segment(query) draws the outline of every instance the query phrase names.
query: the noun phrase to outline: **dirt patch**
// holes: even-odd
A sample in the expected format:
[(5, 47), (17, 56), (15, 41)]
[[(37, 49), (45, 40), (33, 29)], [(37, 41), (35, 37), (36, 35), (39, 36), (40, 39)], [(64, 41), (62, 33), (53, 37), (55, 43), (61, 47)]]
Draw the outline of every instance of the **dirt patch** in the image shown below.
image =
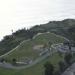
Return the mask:
[(35, 45), (34, 47), (33, 45), (33, 50), (36, 50), (41, 51), (44, 46), (45, 45)]

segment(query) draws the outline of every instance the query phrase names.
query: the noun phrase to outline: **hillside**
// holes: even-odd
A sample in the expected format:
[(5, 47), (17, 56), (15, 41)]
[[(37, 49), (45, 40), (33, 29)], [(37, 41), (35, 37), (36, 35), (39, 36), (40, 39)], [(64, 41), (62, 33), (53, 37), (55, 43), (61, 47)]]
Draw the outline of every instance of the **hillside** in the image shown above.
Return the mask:
[[(33, 60), (39, 57), (40, 57), (40, 53), (43, 52), (44, 49), (45, 51), (44, 47), (49, 48), (51, 44), (55, 44), (64, 42), (66, 40), (64, 38), (59, 36), (52, 33), (42, 33), (44, 34), (40, 34), (36, 36), (32, 39), (31, 40), (23, 41), (16, 49), (15, 47), (15, 51), (13, 48), (13, 52), (12, 52), (9, 54), (5, 56), (5, 59), (9, 60), (7, 61), (12, 61), (13, 58), (16, 58), (18, 62), (19, 61), (23, 61), (25, 58), (29, 58)], [(43, 49), (42, 50), (42, 48), (43, 48)]]
[[(28, 60), (32, 60), (33, 63), (36, 59), (41, 58), (41, 54), (40, 53), (44, 52), (45, 49), (49, 49), (52, 44), (63, 43), (66, 39), (62, 37), (63, 36), (67, 37), (69, 39), (73, 41), (74, 43), (75, 39), (75, 20), (71, 19), (65, 19), (67, 20), (59, 21), (53, 21), (46, 24), (40, 25), (39, 26), (37, 25), (27, 30), (26, 29), (22, 29), (17, 31), (13, 33), (12, 34), (12, 35), (5, 36), (3, 40), (0, 43), (0, 55), (5, 54), (3, 53), (8, 53), (6, 54), (1, 58), (5, 58), (3, 59), (7, 60), (7, 63), (12, 63), (12, 59), (14, 58), (18, 61), (16, 62), (23, 62), (28, 59)], [(3, 68), (0, 67), (0, 74), (3, 75), (43, 75), (44, 73), (44, 64), (48, 61), (49, 61), (54, 65), (55, 69), (56, 72), (59, 68), (58, 65), (59, 61), (62, 61), (63, 59), (63, 55), (62, 57), (58, 55), (60, 54), (56, 52), (56, 53), (53, 54), (53, 56), (50, 56), (34, 65), (26, 69), (18, 69), (20, 70), (16, 69), (5, 68), (1, 67)], [(61, 35), (62, 35), (62, 36), (58, 36)], [(54, 50), (53, 48), (52, 51)], [(23, 66), (25, 66), (24, 64)]]
[[(55, 44), (64, 42), (66, 39), (57, 35), (53, 33), (48, 33), (50, 32), (47, 33), (39, 34), (34, 37), (34, 38), (27, 41), (24, 41), (21, 43), (20, 44), (16, 49), (15, 47), (15, 50), (10, 53), (9, 54), (4, 56), (3, 58), (7, 59), (7, 62), (9, 62), (13, 59), (11, 58), (16, 58), (18, 62), (19, 61), (22, 61), (25, 60), (20, 58), (26, 58), (27, 57), (31, 59), (35, 59), (41, 56), (39, 56), (39, 51), (37, 50), (40, 50), (39, 47), (47, 48), (51, 46), (51, 44)], [(58, 65), (57, 65), (59, 61), (63, 60), (63, 57), (60, 57), (58, 53), (54, 53), (56, 54), (52, 54), (54, 55), (50, 57), (46, 57), (48, 58), (31, 67), (26, 69), (22, 69), (18, 70), (14, 69), (10, 69), (0, 68), (0, 74), (3, 75), (40, 75), (44, 74), (44, 69), (43, 65), (48, 61), (49, 61), (56, 67), (56, 71), (58, 69)]]
[(60, 35), (64, 36), (73, 41), (74, 44), (75, 42), (75, 30), (74, 32), (75, 28), (75, 20), (73, 19), (64, 19), (66, 20), (58, 21), (53, 21), (46, 23), (48, 24), (37, 25), (31, 28), (26, 30), (25, 28), (17, 31), (13, 33), (12, 34), (12, 35), (5, 36), (3, 40), (1, 41), (0, 42), (0, 55), (1, 55), (11, 50), (21, 43), (23, 41), (29, 39), (31, 39), (38, 33), (50, 32)]
[[(66, 20), (58, 21), (52, 21), (46, 24), (45, 24), (38, 26), (38, 25), (33, 27), (32, 29), (31, 27), (31, 30), (36, 31), (42, 32), (46, 32), (46, 31), (54, 33), (60, 35), (67, 37), (68, 39), (75, 40), (70, 37), (71, 34), (69, 30), (71, 27), (71, 31), (73, 27), (73, 30), (75, 30), (75, 20), (73, 19), (64, 19)], [(75, 31), (72, 32), (74, 33)]]
[(1, 55), (11, 50), (21, 43), (21, 42), (25, 40), (30, 39), (35, 35), (35, 32), (29, 31), (30, 30), (21, 29), (23, 30), (19, 30), (13, 33), (11, 34), (13, 35), (8, 35), (7, 37), (7, 34), (1, 42), (0, 40), (0, 55)]

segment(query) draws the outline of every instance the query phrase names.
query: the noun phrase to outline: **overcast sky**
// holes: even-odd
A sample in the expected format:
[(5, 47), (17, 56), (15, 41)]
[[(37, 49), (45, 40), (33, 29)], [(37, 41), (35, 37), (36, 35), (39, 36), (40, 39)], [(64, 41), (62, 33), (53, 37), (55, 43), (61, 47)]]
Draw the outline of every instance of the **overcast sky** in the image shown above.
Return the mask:
[(4, 38), (2, 37), (9, 34), (11, 34), (11, 30), (13, 29), (14, 31), (22, 28), (25, 27), (29, 28), (30, 27), (37, 24), (47, 23), (48, 21), (57, 20), (61, 20), (67, 18), (75, 18), (75, 0), (0, 0), (0, 39)]

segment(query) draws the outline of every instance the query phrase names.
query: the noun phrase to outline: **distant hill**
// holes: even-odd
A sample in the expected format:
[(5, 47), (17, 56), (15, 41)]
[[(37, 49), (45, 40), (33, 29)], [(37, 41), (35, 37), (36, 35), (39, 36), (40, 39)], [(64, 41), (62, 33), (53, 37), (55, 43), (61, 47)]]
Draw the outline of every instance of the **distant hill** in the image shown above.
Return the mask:
[(56, 34), (61, 35), (65, 37), (74, 42), (75, 42), (75, 19), (64, 19), (66, 20), (58, 21), (53, 21), (46, 23), (48, 24), (38, 25), (40, 26), (37, 25), (30, 29), (36, 32), (38, 31), (39, 32), (51, 32)]
[(66, 20), (58, 21), (53, 21), (46, 23), (48, 24), (37, 25), (31, 28), (26, 30), (27, 29), (22, 29), (17, 31), (13, 33), (12, 34), (12, 35), (5, 36), (4, 38), (0, 43), (0, 55), (1, 55), (11, 50), (21, 43), (23, 41), (28, 39), (32, 39), (34, 35), (36, 35), (38, 33), (50, 32), (61, 35), (66, 37), (74, 42), (75, 40), (75, 20), (73, 19), (64, 19)]

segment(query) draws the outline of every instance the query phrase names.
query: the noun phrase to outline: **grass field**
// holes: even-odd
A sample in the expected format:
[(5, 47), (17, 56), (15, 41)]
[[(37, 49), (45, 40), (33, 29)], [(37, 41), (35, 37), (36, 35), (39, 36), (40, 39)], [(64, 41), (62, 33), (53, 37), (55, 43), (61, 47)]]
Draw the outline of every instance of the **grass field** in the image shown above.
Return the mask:
[[(20, 46), (13, 51), (13, 52), (8, 55), (3, 58), (5, 58), (10, 61), (13, 59), (11, 58), (16, 58), (18, 60), (22, 59), (20, 58), (28, 57), (34, 59), (38, 57), (38, 52), (34, 50), (33, 51), (33, 46), (38, 45), (43, 45), (48, 43), (49, 41), (53, 44), (57, 43), (61, 43), (64, 42), (65, 39), (63, 38), (59, 38), (61, 37), (54, 35), (56, 34), (50, 33), (45, 33), (37, 36), (33, 39), (25, 42), (24, 40), (24, 42), (20, 44)], [(57, 70), (58, 66), (57, 63), (61, 60), (63, 60), (63, 57), (60, 57), (58, 53), (56, 53), (51, 57), (49, 57), (46, 59), (31, 67), (26, 69), (17, 70), (13, 69), (15, 70), (9, 69), (0, 68), (0, 75), (43, 75), (44, 71), (44, 67), (42, 66), (46, 63), (44, 62), (50, 61), (56, 68)]]

